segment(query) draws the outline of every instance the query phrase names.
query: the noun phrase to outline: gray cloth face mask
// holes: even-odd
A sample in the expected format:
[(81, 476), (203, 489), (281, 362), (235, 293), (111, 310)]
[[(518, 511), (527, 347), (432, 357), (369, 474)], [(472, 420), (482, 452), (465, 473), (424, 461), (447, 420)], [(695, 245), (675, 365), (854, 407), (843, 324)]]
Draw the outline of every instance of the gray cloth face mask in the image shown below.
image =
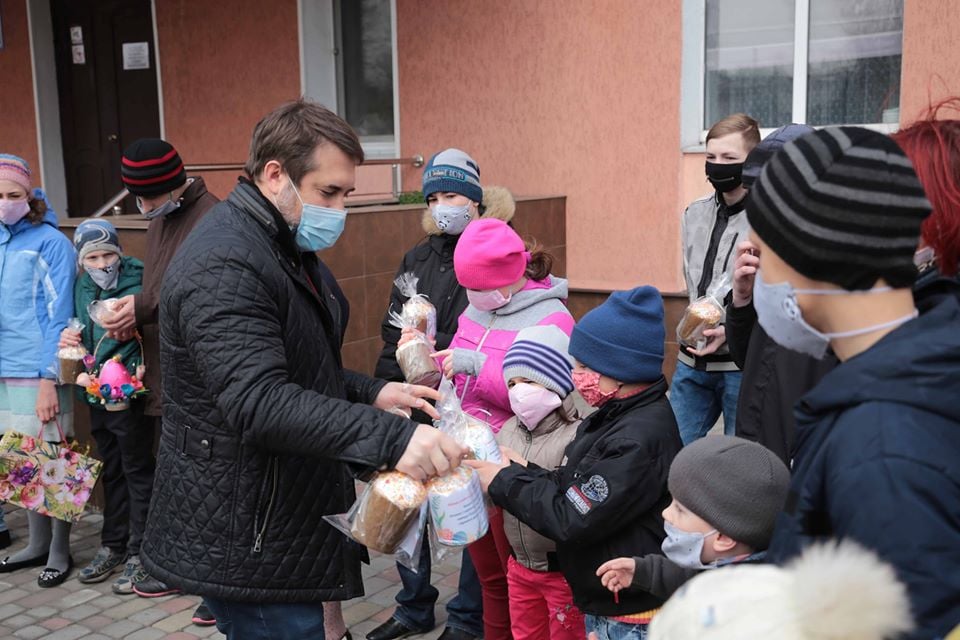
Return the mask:
[(95, 268), (84, 265), (84, 269), (90, 276), (98, 287), (103, 290), (111, 290), (116, 288), (120, 272), (120, 262), (119, 260), (113, 264), (103, 268)]

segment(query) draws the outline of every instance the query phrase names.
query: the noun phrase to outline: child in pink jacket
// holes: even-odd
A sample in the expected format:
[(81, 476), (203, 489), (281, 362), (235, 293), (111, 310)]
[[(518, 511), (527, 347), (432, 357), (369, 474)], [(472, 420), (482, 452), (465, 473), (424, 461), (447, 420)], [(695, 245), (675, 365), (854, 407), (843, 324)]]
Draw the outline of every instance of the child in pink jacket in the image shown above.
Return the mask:
[[(541, 325), (555, 325), (569, 336), (575, 323), (565, 304), (568, 289), (566, 280), (551, 276), (552, 257), (535, 246), (531, 252), (517, 233), (502, 220), (480, 219), (469, 223), (454, 251), (454, 266), (458, 281), (467, 291), (469, 305), (459, 319), (458, 328), (449, 349), (441, 352), (445, 373), (453, 378), (465, 411), (491, 424), (496, 433), (513, 414), (503, 372), (504, 356), (521, 329)], [(468, 548), (480, 580), (483, 592), (484, 640), (510, 640), (511, 634), (506, 575), (510, 546), (503, 530), (502, 514), (497, 510), (490, 523), (490, 533)]]

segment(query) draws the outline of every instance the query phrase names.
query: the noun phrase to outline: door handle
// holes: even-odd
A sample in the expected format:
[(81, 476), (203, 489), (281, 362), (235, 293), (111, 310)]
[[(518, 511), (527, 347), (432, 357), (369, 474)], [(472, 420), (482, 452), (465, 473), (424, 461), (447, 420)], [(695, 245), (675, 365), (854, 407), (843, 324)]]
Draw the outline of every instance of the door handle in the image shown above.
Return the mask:
[(118, 140), (118, 135), (116, 134), (111, 134), (107, 136), (107, 140), (110, 142), (117, 142)]

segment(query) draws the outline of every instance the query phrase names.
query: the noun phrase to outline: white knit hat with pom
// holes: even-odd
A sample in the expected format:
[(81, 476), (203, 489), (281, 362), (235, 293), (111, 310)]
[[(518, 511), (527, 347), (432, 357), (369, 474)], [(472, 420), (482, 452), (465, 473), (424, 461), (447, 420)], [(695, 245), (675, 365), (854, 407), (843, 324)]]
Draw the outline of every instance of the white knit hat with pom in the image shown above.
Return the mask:
[(667, 603), (651, 623), (649, 640), (741, 640), (775, 638), (782, 640), (881, 640), (895, 637), (913, 627), (906, 589), (897, 579), (893, 569), (872, 553), (849, 541), (811, 546), (795, 562), (785, 567), (756, 565), (734, 566), (705, 572), (682, 587)]

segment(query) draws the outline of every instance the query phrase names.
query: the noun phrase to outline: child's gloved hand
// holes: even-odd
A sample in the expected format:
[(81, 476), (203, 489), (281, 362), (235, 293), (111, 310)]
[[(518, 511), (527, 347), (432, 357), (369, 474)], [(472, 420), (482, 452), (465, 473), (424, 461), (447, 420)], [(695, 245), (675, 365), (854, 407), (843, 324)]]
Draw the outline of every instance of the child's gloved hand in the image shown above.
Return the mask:
[(596, 575), (601, 578), (601, 582), (603, 586), (615, 594), (631, 585), (636, 568), (636, 562), (633, 558), (621, 557), (606, 562), (598, 568)]
[(65, 328), (61, 333), (58, 345), (58, 348), (75, 347), (81, 345), (81, 332), (73, 330), (69, 328)]

